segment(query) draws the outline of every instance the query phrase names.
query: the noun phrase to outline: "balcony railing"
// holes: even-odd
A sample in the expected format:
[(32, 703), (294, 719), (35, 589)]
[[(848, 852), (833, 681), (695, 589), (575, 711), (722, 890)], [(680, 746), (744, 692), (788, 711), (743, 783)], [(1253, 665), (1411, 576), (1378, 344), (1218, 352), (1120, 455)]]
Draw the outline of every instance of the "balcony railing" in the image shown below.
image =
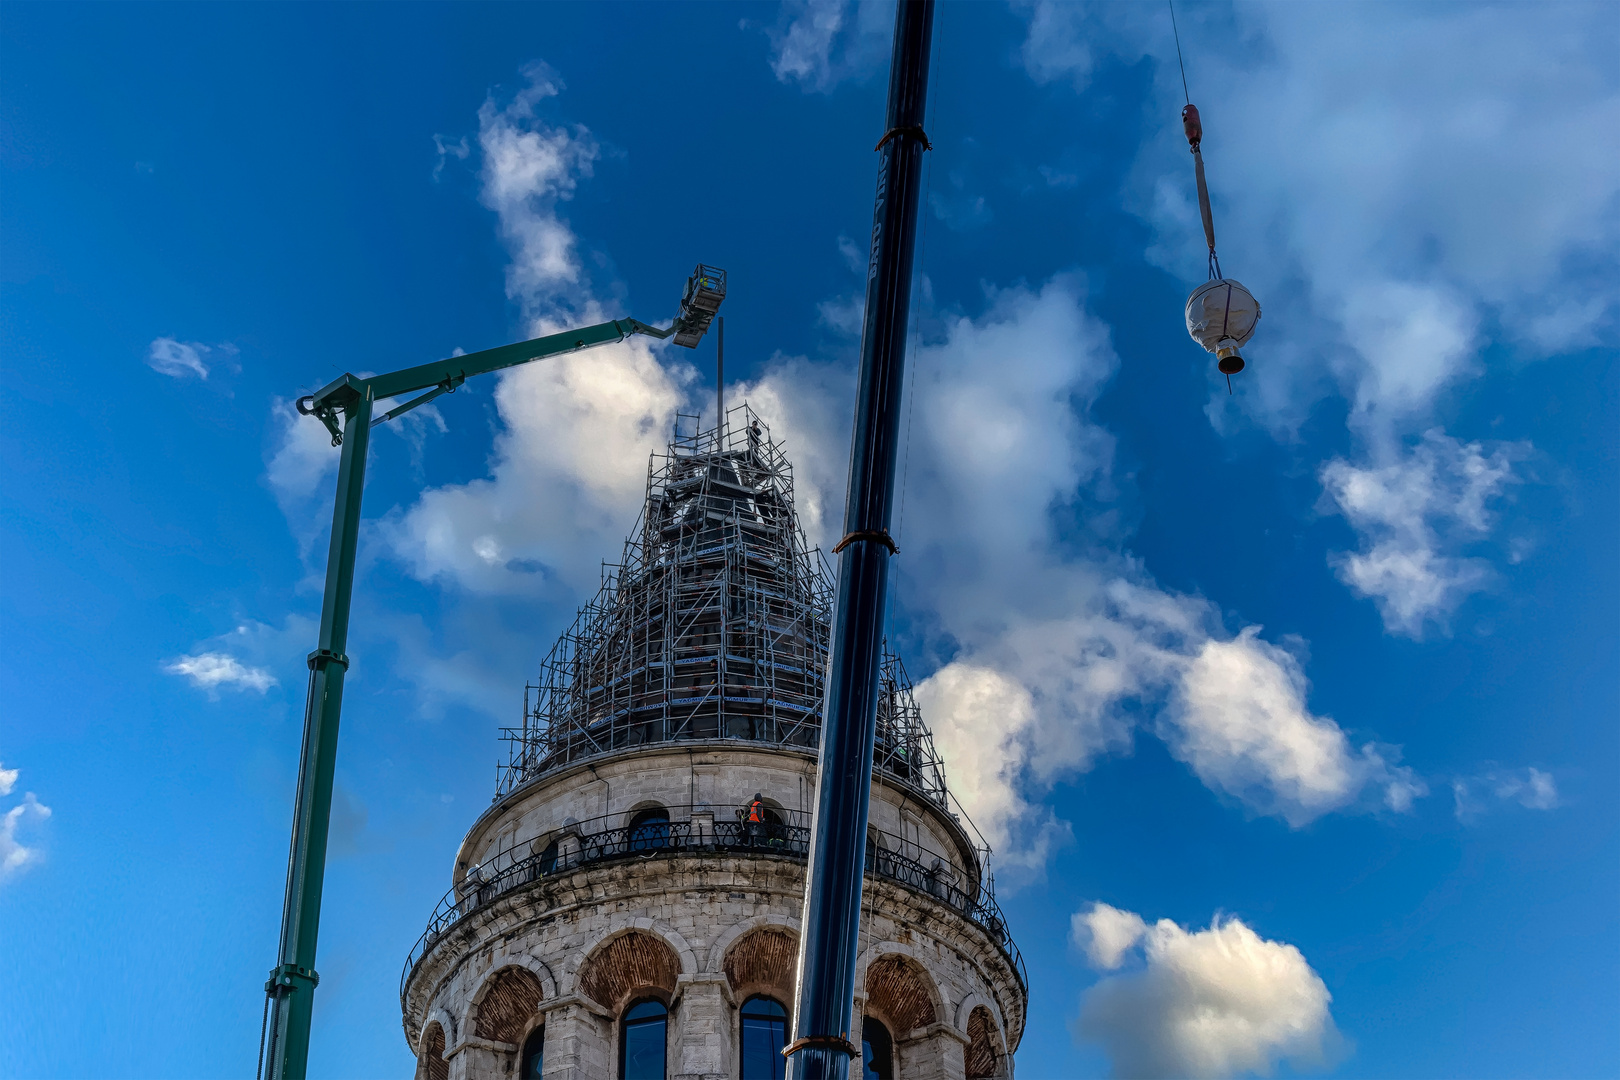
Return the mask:
[[(625, 819), (623, 813), (573, 824), (540, 838), (549, 841), (541, 848), (537, 839), (515, 844), (471, 871), (439, 901), (425, 931), (407, 956), (400, 984), (402, 1008), (411, 974), (430, 948), (456, 923), (515, 890), (587, 866), (672, 855), (721, 853), (806, 859), (811, 839), (807, 814), (787, 811), (787, 819), (758, 823), (726, 819), (707, 808), (687, 807), (685, 820), (651, 822), (609, 828), (608, 822)], [(994, 896), (991, 880), (963, 888), (941, 858), (928, 863), (905, 853), (911, 849), (926, 857), (929, 853), (892, 835), (874, 830), (881, 842), (867, 845), (865, 874), (894, 882), (939, 900), (980, 927), (1001, 950), (1027, 992), (1027, 969)]]

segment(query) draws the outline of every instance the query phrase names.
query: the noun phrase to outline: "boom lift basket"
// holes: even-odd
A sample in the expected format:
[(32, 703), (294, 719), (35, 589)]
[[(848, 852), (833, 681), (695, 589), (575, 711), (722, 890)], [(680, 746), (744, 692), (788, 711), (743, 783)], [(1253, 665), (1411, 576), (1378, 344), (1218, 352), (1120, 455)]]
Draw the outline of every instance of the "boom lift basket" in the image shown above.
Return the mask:
[(674, 344), (689, 348), (695, 347), (709, 327), (726, 294), (726, 274), (723, 270), (700, 263), (688, 281), (681, 301)]

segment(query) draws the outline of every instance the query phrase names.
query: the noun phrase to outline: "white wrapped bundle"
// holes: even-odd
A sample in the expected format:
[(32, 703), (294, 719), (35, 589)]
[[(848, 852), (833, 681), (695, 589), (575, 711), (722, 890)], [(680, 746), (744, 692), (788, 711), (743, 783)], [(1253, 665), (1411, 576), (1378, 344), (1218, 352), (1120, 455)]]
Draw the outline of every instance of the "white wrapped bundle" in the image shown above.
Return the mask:
[(1242, 284), (1233, 279), (1215, 279), (1202, 284), (1191, 293), (1186, 308), (1186, 324), (1190, 336), (1208, 351), (1215, 354), (1221, 341), (1229, 338), (1238, 346), (1245, 344), (1253, 337), (1261, 313), (1259, 303)]
[(1252, 338), (1261, 314), (1258, 302), (1244, 286), (1235, 280), (1220, 278), (1202, 284), (1192, 292), (1187, 303), (1185, 317), (1189, 335), (1209, 352), (1217, 354), (1219, 370), (1229, 375), (1242, 370), (1244, 363), (1238, 348)]

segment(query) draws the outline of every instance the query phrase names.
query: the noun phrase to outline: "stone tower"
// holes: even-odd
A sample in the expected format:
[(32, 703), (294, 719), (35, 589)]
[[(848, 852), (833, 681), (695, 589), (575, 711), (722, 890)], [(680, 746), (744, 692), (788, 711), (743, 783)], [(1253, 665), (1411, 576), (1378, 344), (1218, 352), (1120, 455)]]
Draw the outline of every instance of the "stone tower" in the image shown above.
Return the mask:
[[(505, 730), (509, 751), (493, 803), (472, 825), (456, 856), (452, 885), (406, 962), (401, 985), (402, 1023), (422, 1080), (642, 1080), (750, 1080), (782, 1076), (793, 994), (832, 598), (826, 565), (798, 527), (790, 463), (746, 405), (722, 429), (680, 436), (650, 462), (646, 504), (620, 564), (607, 569), (600, 592), (553, 648), (526, 697), (523, 727)], [(954, 806), (901, 664), (890, 656), (884, 665), (855, 1004), (864, 1057), (851, 1076), (924, 1080), (1009, 1076), (1026, 1017), (1028, 978), (993, 896), (984, 845)]]

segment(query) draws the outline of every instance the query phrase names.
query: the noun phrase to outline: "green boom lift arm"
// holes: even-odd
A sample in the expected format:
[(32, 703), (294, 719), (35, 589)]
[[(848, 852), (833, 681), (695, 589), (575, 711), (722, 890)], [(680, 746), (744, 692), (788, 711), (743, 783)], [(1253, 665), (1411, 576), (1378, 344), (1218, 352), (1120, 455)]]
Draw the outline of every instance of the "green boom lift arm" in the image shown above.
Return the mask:
[(368, 395), (374, 401), (432, 388), (428, 393), (398, 406), (372, 421), (373, 426), (384, 423), (444, 393), (452, 392), (470, 377), (608, 343), (615, 343), (637, 334), (666, 339), (687, 329), (687, 319), (677, 318), (669, 329), (661, 329), (630, 317), (454, 357), (388, 374), (362, 379), (347, 373), (312, 395), (297, 399), (298, 412), (318, 417), (330, 430), (334, 447), (342, 444), (343, 434), (339, 419), (360, 398)]
[[(370, 429), (459, 386), (470, 377), (641, 335), (675, 339), (676, 344), (694, 348), (709, 326), (725, 294), (725, 271), (700, 264), (689, 280), (672, 327), (664, 330), (629, 317), (366, 378), (347, 374), (297, 402), (298, 412), (317, 417), (331, 433), (333, 445), (342, 447), (320, 628), (316, 649), (306, 657), (310, 672), (277, 966), (270, 973), (260, 1047), (260, 1074), (279, 1080), (304, 1080), (307, 1072), (313, 997), (318, 978), (314, 967), (344, 678), (350, 663), (346, 650), (367, 451)], [(427, 390), (373, 420), (374, 402)]]

